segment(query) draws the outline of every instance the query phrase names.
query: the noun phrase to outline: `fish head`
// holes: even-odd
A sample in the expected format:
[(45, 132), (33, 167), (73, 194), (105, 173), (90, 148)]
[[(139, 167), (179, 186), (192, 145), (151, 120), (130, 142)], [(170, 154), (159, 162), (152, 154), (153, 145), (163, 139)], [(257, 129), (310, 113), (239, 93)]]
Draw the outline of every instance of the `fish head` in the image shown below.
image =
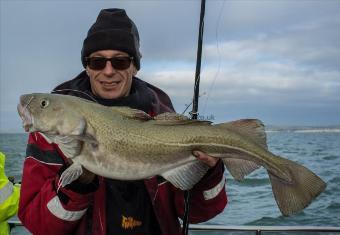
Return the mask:
[(18, 112), (22, 120), (24, 128), (26, 132), (30, 132), (39, 131), (45, 133), (59, 135), (66, 135), (71, 134), (82, 122), (83, 124), (83, 119), (80, 115), (75, 108), (76, 104), (72, 98), (77, 98), (72, 96), (63, 95), (39, 93), (35, 93), (31, 94), (25, 94), (20, 97), (20, 101), (17, 107)]

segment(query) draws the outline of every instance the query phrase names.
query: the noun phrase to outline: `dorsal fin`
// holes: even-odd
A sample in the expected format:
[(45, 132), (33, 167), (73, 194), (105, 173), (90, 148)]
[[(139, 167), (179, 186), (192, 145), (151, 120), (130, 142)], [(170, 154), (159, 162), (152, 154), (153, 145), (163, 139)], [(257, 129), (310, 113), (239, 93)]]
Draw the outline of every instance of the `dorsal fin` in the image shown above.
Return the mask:
[(172, 112), (167, 112), (160, 114), (154, 117), (155, 120), (189, 120), (189, 118), (187, 116)]
[(149, 115), (143, 111), (142, 110), (134, 109), (124, 106), (120, 107), (109, 107), (115, 112), (117, 112), (122, 115), (122, 116), (126, 118), (139, 120), (144, 121), (152, 120), (153, 118)]
[(260, 120), (256, 119), (241, 119), (235, 121), (224, 123), (214, 125), (214, 126), (226, 129), (240, 134), (243, 136), (245, 136), (250, 139), (254, 142), (263, 147), (267, 150), (267, 145), (265, 129), (264, 125)]
[(202, 121), (198, 120), (190, 119), (186, 116), (180, 114), (167, 112), (158, 115), (154, 117), (155, 122), (154, 123), (154, 124), (159, 125), (211, 125), (211, 122), (207, 121)]

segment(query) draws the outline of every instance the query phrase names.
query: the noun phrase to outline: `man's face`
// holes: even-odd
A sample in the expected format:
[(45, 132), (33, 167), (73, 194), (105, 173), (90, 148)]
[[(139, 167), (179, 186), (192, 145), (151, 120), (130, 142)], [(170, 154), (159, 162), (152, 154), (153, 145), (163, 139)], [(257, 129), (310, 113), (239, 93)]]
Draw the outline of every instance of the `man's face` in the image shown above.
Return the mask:
[[(113, 99), (129, 95), (131, 87), (132, 82), (132, 78), (137, 72), (133, 62), (131, 62), (130, 67), (124, 70), (118, 70), (112, 67), (111, 62), (107, 60), (105, 68), (101, 70), (94, 70), (88, 67), (87, 65), (86, 69), (87, 73), (90, 78), (91, 89), (94, 95), (106, 99)], [(110, 58), (122, 56), (130, 56), (126, 53), (121, 51), (113, 50), (100, 50), (102, 51), (97, 51), (91, 54), (89, 57), (101, 57)]]

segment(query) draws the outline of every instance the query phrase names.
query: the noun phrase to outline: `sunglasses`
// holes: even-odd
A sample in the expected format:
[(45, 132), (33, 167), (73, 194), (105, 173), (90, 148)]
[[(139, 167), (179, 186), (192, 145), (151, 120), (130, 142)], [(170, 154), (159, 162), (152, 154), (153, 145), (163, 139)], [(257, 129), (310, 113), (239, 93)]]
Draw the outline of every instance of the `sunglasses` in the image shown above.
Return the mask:
[(105, 68), (106, 66), (107, 61), (110, 61), (111, 64), (114, 69), (120, 70), (124, 70), (130, 67), (131, 62), (133, 59), (133, 57), (124, 56), (121, 56), (117, 57), (110, 58), (100, 57), (87, 57), (86, 56), (85, 61), (88, 67), (93, 70), (101, 70)]

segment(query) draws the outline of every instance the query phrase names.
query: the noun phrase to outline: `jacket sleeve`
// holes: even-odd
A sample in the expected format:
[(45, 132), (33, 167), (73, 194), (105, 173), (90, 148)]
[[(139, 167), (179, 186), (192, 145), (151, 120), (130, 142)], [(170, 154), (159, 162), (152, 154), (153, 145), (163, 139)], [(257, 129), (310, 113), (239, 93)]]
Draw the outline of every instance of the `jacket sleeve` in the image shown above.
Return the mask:
[(64, 188), (60, 188), (57, 194), (57, 185), (59, 178), (59, 173), (65, 164), (62, 153), (56, 145), (48, 141), (48, 139), (38, 132), (30, 133), (27, 148), (26, 157), (24, 164), (19, 207), (18, 216), (25, 227), (34, 234), (74, 234), (86, 212), (88, 206), (93, 196), (93, 192), (96, 188), (90, 188), (90, 190), (84, 190), (80, 192), (76, 189)]
[(19, 201), (19, 187), (14, 185), (10, 182), (5, 174), (5, 168), (4, 170), (5, 162), (5, 156), (4, 154), (0, 152), (0, 224), (6, 221), (17, 213)]
[(0, 204), (0, 223), (6, 221), (17, 213), (18, 209), (20, 188), (19, 187), (14, 185), (10, 182), (7, 182), (7, 184), (3, 186), (5, 187), (0, 188), (0, 193), (5, 190), (10, 192), (11, 193), (7, 195), (3, 194), (4, 196), (8, 196), (6, 198), (2, 198), (3, 200)]
[[(189, 223), (199, 223), (207, 221), (214, 217), (223, 211), (227, 203), (227, 197), (225, 189), (225, 184), (226, 180), (224, 174), (224, 168), (223, 161), (219, 160), (215, 167), (211, 168), (207, 173), (190, 191), (191, 195), (190, 204)], [(172, 186), (173, 187), (175, 204), (177, 213), (181, 219), (183, 218), (184, 212), (184, 191), (179, 190)]]

